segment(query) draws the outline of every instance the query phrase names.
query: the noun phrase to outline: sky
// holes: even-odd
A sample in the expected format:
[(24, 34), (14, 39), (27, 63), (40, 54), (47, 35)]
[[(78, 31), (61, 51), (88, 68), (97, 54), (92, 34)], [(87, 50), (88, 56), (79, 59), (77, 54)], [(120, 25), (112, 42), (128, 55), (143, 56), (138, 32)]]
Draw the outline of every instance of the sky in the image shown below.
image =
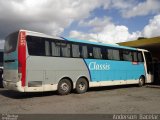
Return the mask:
[(0, 0), (0, 48), (2, 49), (4, 45), (4, 41), (6, 36), (11, 33), (20, 29), (25, 29), (33, 31), (40, 32), (50, 35), (68, 37), (78, 39), (89, 40), (113, 44), (126, 41), (135, 40), (140, 37), (144, 37), (148, 38), (153, 37), (160, 36), (160, 0)]

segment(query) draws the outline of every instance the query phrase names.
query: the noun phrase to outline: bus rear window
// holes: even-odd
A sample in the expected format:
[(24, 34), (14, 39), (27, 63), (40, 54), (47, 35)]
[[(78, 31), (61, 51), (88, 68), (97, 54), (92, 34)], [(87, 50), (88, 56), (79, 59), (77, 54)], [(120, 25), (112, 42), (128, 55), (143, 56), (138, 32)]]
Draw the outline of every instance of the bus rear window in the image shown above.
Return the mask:
[(18, 36), (18, 32), (14, 33), (13, 33), (8, 36), (7, 37), (5, 40), (4, 52), (7, 53), (14, 52), (16, 50), (17, 46)]

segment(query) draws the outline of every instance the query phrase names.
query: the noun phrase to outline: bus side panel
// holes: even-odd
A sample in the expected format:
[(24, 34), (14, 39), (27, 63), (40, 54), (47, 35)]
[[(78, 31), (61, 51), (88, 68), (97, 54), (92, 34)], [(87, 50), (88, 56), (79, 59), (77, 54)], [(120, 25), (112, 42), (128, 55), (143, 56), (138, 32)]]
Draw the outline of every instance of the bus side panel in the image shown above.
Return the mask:
[(27, 59), (27, 82), (26, 80), (27, 85), (25, 89), (26, 92), (43, 91), (52, 91), (57, 90), (57, 86), (59, 81), (64, 77), (69, 77), (73, 82), (74, 87), (75, 89), (75, 84), (79, 77), (83, 76), (87, 77), (90, 82), (90, 87), (97, 86), (119, 85), (122, 84), (133, 84), (138, 83), (139, 78), (141, 75), (145, 75), (144, 68), (144, 64), (142, 63), (132, 64), (132, 62), (121, 61), (101, 60), (85, 59), (83, 62), (83, 59), (69, 58), (50, 57), (30, 56)]
[[(115, 81), (126, 80), (124, 81), (130, 80), (138, 80), (141, 75), (145, 75), (144, 64), (142, 63), (132, 64), (132, 62), (126, 61), (120, 61), (104, 60), (87, 59), (85, 59), (87, 65), (89, 69), (91, 76), (91, 81), (93, 82), (110, 81)], [(128, 82), (129, 85), (129, 81)], [(137, 82), (138, 84), (138, 81)]]
[(25, 91), (31, 92), (32, 91), (48, 91), (57, 90), (57, 85), (60, 80), (64, 77), (68, 77), (73, 81), (74, 89), (75, 87), (76, 81), (77, 81), (79, 77), (84, 76), (90, 80), (90, 78), (88, 70), (83, 60), (84, 59), (68, 58), (50, 57), (31, 56), (30, 55), (27, 59), (27, 70), (26, 85)]

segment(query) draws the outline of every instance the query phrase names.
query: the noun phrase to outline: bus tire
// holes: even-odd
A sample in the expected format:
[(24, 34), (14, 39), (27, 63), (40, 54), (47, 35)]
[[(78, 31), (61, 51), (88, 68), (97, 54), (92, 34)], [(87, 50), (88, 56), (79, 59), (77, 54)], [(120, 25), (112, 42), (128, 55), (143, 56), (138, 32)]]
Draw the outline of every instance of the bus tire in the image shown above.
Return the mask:
[(141, 76), (139, 79), (139, 87), (141, 87), (145, 85), (145, 78)]
[(69, 80), (65, 78), (61, 80), (60, 81), (58, 84), (58, 89), (57, 90), (59, 95), (66, 95), (70, 93), (72, 88), (71, 89), (72, 86), (70, 80)]
[(86, 79), (84, 78), (79, 78), (77, 82), (76, 83), (76, 92), (79, 94), (85, 93), (88, 89), (88, 83)]

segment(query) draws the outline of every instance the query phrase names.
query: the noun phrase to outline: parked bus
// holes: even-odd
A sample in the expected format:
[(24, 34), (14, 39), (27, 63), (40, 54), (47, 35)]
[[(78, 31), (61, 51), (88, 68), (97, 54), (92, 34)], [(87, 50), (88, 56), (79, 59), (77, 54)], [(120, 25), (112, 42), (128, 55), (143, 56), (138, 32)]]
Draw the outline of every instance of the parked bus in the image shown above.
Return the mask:
[(89, 87), (107, 86), (119, 85), (134, 84), (139, 84), (139, 86), (143, 86), (146, 83), (151, 83), (153, 79), (152, 60), (151, 54), (146, 50), (107, 44), (97, 42), (93, 42), (85, 40), (77, 40), (68, 38), (56, 37), (51, 36), (41, 33), (24, 30), (20, 30), (11, 34), (7, 36), (5, 41), (4, 56), (4, 79), (3, 83), (5, 88), (22, 92), (32, 92), (53, 91), (57, 90), (59, 94), (63, 95), (68, 94), (74, 89), (75, 89), (77, 93), (85, 93)]

